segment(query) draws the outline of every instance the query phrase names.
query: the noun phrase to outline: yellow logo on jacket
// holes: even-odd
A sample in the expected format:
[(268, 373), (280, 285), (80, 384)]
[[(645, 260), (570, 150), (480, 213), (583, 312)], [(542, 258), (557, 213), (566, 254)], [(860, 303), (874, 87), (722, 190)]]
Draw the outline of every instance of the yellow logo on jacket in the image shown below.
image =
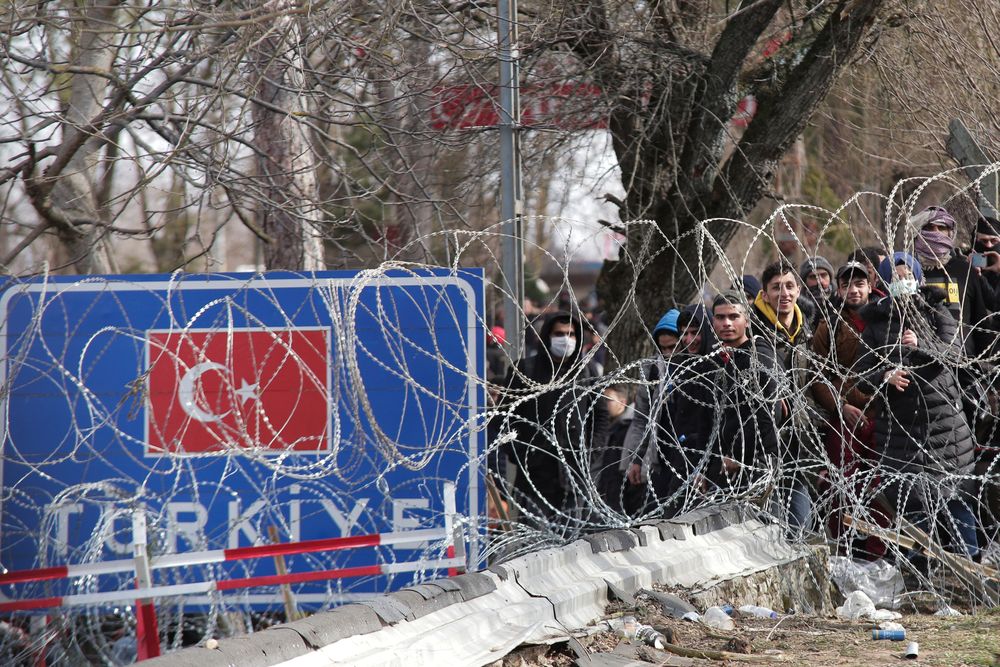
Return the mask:
[(925, 286), (939, 289), (947, 293), (947, 302), (950, 304), (957, 304), (960, 302), (959, 295), (959, 286), (957, 282), (939, 283), (929, 283)]

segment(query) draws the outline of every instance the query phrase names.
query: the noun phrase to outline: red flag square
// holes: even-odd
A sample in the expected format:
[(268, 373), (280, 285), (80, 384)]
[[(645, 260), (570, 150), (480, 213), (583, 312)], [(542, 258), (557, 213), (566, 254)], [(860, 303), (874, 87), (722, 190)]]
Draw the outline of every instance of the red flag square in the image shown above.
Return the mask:
[(324, 328), (285, 328), (281, 329), (152, 331), (147, 334), (148, 396), (146, 423), (147, 455), (212, 453), (244, 449), (278, 453), (283, 452), (322, 453), (330, 450), (329, 361), (329, 330)]

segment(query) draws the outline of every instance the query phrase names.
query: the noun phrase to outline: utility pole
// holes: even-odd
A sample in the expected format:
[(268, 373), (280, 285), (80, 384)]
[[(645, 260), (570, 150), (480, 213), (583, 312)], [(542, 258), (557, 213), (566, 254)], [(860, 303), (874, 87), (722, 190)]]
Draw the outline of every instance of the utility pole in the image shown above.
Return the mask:
[(947, 143), (947, 151), (963, 168), (968, 178), (974, 182), (978, 182), (978, 190), (979, 196), (977, 204), (981, 215), (997, 218), (998, 188), (998, 177), (996, 169), (990, 171), (989, 166), (995, 161), (988, 157), (983, 149), (969, 131), (961, 120), (955, 119), (949, 123), (949, 135)]
[(499, 84), (500, 109), (499, 118), (501, 172), (502, 268), (505, 296), (504, 311), (504, 324), (507, 350), (511, 359), (516, 361), (523, 356), (525, 323), (523, 314), (524, 292), (523, 253), (523, 207), (521, 173), (519, 80), (516, 0), (498, 0)]

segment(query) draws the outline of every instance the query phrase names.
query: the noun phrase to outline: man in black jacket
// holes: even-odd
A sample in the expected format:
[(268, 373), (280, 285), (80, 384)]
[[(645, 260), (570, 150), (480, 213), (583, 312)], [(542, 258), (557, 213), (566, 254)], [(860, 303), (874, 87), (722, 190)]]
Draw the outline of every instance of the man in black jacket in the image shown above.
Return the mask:
[(696, 460), (698, 473), (692, 482), (696, 490), (708, 491), (715, 487), (727, 493), (741, 493), (774, 469), (780, 460), (776, 426), (780, 397), (784, 392), (784, 373), (774, 356), (773, 346), (750, 338), (746, 305), (742, 297), (735, 292), (723, 292), (713, 300), (711, 313), (714, 333), (720, 344), (714, 351), (690, 368), (679, 397), (685, 405), (678, 409), (675, 430), (689, 452), (702, 452), (701, 461)]
[[(984, 419), (975, 425), (978, 438), (977, 459), (974, 473), (980, 487), (978, 495), (981, 500), (979, 509), (980, 543), (986, 544), (995, 540), (1000, 536), (1000, 488), (996, 473), (1000, 464), (1000, 419), (997, 408), (1000, 403), (1000, 388), (994, 383), (987, 395), (987, 406), (991, 406), (991, 419)], [(981, 216), (977, 222), (972, 248), (974, 253), (970, 262), (992, 292), (995, 301), (1000, 301), (997, 297), (1000, 293), (1000, 221), (993, 217)], [(996, 344), (983, 356), (995, 358), (1000, 346)], [(1000, 318), (994, 313), (991, 330), (1000, 330)]]
[(923, 528), (941, 524), (952, 548), (973, 557), (979, 551), (970, 485), (974, 454), (974, 439), (961, 407), (962, 390), (955, 370), (964, 358), (956, 324), (946, 305), (946, 293), (922, 285), (921, 265), (907, 253), (898, 252), (882, 261), (878, 271), (889, 288), (890, 295), (868, 305), (860, 312), (866, 323), (862, 337), (863, 351), (855, 366), (860, 388), (876, 397), (875, 441), (886, 495), (896, 511)]
[(996, 333), (990, 328), (991, 316), (997, 307), (995, 294), (979, 271), (974, 270), (969, 260), (955, 248), (956, 222), (945, 208), (932, 206), (911, 217), (909, 223), (915, 234), (913, 241), (915, 254), (922, 268), (926, 287), (941, 290), (945, 296), (945, 304), (955, 321), (959, 323), (959, 332), (969, 358), (981, 357), (991, 349), (996, 339)]
[(589, 370), (581, 359), (583, 328), (581, 321), (567, 312), (559, 311), (549, 316), (540, 329), (537, 355), (519, 362), (509, 383), (504, 402), (509, 408), (507, 427), (512, 428), (516, 435), (510, 446), (509, 458), (517, 470), (513, 498), (521, 517), (542, 527), (552, 527), (552, 523), (580, 523), (589, 512), (596, 489), (591, 476), (594, 457), (605, 450), (607, 435), (607, 410), (599, 387), (595, 386)]

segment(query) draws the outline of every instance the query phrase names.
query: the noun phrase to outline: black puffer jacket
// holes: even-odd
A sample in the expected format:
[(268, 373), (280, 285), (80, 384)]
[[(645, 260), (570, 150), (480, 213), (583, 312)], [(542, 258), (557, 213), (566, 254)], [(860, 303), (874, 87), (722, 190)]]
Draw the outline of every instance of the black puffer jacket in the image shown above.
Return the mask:
[[(861, 314), (866, 323), (862, 338), (862, 351), (855, 366), (860, 378), (859, 388), (874, 395), (878, 401), (875, 425), (876, 454), (887, 469), (899, 472), (925, 474), (939, 480), (945, 477), (970, 473), (973, 465), (974, 440), (962, 409), (962, 390), (956, 370), (963, 357), (962, 339), (957, 333), (957, 324), (945, 305), (945, 294), (937, 289), (922, 288), (918, 294), (896, 300), (885, 297), (863, 308)], [(902, 392), (885, 382), (885, 372), (901, 367), (909, 372), (910, 385)], [(918, 338), (918, 347), (903, 346), (900, 342), (904, 329), (912, 329)]]

